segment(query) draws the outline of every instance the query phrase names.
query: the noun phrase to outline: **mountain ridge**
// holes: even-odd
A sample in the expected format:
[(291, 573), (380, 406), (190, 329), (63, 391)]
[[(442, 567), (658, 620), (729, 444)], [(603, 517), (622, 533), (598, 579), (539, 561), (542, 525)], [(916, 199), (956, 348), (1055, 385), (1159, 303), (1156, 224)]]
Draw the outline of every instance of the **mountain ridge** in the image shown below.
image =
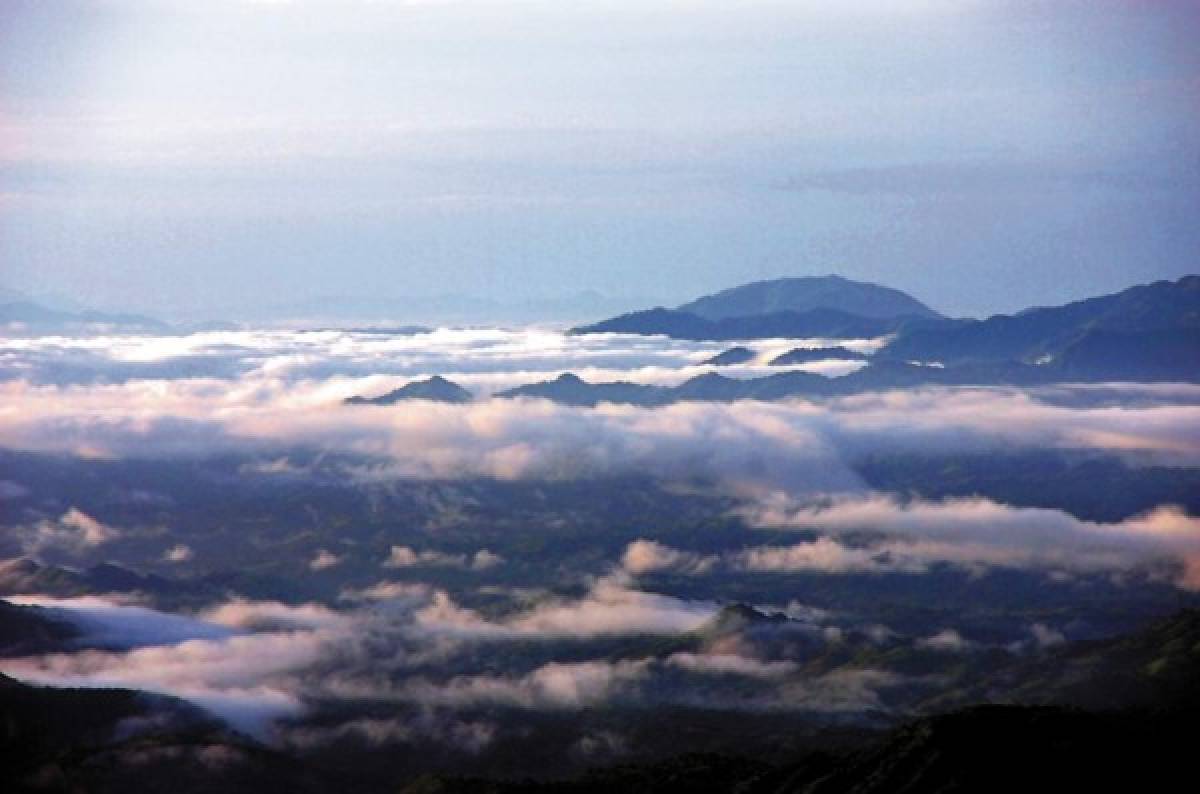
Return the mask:
[(471, 393), (457, 384), (439, 375), (422, 380), (416, 380), (378, 397), (371, 398), (360, 396), (353, 396), (343, 400), (346, 405), (393, 405), (404, 400), (424, 400), (447, 403), (459, 404), (471, 402), (474, 398)]
[(680, 305), (677, 309), (712, 321), (787, 311), (802, 313), (816, 309), (832, 309), (863, 317), (885, 319), (910, 316), (940, 319), (942, 315), (901, 290), (868, 282), (854, 281), (832, 273), (826, 276), (778, 278), (747, 283), (704, 296)]

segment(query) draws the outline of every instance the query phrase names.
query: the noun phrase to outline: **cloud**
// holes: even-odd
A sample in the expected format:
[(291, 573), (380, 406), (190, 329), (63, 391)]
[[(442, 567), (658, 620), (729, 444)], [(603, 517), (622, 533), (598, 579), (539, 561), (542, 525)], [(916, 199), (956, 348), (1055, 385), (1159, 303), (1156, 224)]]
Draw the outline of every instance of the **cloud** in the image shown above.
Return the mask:
[(916, 645), (921, 648), (943, 652), (960, 653), (971, 649), (976, 644), (964, 638), (957, 630), (946, 628), (928, 637), (922, 638), (917, 641)]
[[(1059, 388), (1043, 390), (939, 388), (812, 401), (684, 403), (656, 408), (609, 405), (583, 409), (535, 400), (483, 400), (463, 406), (418, 402), (403, 406), (341, 406), (344, 395), (361, 392), (363, 384), (343, 379), (297, 381), (264, 372), (232, 382), (217, 379), (153, 380), (65, 387), (33, 385), (23, 381), (0, 383), (0, 396), (11, 409), (0, 414), (0, 446), (104, 458), (197, 456), (231, 453), (260, 458), (275, 473), (295, 448), (322, 449), (363, 461), (345, 467), (345, 475), (366, 482), (411, 478), (578, 479), (647, 471), (665, 479), (709, 478), (741, 490), (784, 489), (802, 493), (856, 490), (861, 484), (850, 464), (861, 455), (893, 451), (986, 451), (992, 449), (1091, 449), (1183, 466), (1200, 463), (1200, 402), (1191, 391), (1130, 393), (1119, 406), (1064, 398), (1096, 391)], [(305, 474), (288, 463), (288, 476)]]
[(741, 571), (776, 573), (811, 571), (834, 573), (875, 573), (887, 571), (924, 572), (927, 568), (921, 561), (891, 553), (892, 549), (850, 547), (830, 538), (823, 537), (811, 542), (788, 546), (754, 547), (734, 554), (731, 561), (734, 568)]
[[(123, 650), (91, 648), (2, 661), (0, 669), (24, 681), (55, 686), (128, 687), (185, 698), (254, 735), (304, 747), (353, 737), (372, 745), (431, 740), (476, 753), (492, 741), (500, 725), (452, 716), (453, 712), (491, 706), (525, 709), (570, 710), (628, 705), (642, 707), (666, 703), (734, 710), (839, 712), (878, 707), (877, 691), (892, 680), (873, 673), (805, 678), (794, 660), (760, 658), (753, 645), (729, 636), (698, 651), (678, 651), (665, 657), (528, 660), (498, 669), (480, 659), (504, 658), (471, 650), (478, 642), (578, 640), (637, 634), (677, 635), (699, 629), (717, 613), (717, 605), (633, 590), (627, 576), (616, 574), (595, 581), (589, 591), (576, 598), (546, 598), (526, 609), (491, 619), (459, 605), (446, 593), (424, 584), (385, 582), (345, 595), (360, 606), (346, 613), (320, 605), (237, 599), (212, 606), (195, 616), (174, 615), (99, 599), (53, 600), (32, 597), (26, 601), (64, 610), (71, 620), (105, 625), (109, 637), (121, 640)], [(361, 716), (338, 724), (278, 725), (280, 718), (301, 718), (314, 703), (347, 701), (412, 704), (420, 710), (405, 720)], [(745, 686), (729, 693), (717, 686), (724, 675), (745, 678)]]
[(320, 549), (309, 563), (309, 568), (314, 571), (320, 571), (335, 567), (342, 562), (342, 558), (335, 554), (325, 549)]
[[(866, 530), (890, 535), (890, 539), (872, 546), (866, 555), (834, 548), (834, 541), (824, 540), (833, 566), (849, 561), (868, 569), (874, 561), (888, 560), (879, 567), (919, 569), (920, 562), (1051, 569), (1081, 572), (1150, 568), (1172, 560), (1181, 567), (1177, 583), (1191, 589), (1200, 588), (1200, 521), (1177, 507), (1163, 506), (1117, 523), (1085, 521), (1060, 510), (1011, 506), (980, 498), (947, 499), (943, 501), (905, 500), (882, 494), (836, 496), (818, 503), (796, 504), (786, 497), (762, 503), (748, 511), (748, 521), (759, 526), (816, 530), (836, 534)], [(770, 556), (783, 560), (788, 556), (782, 553)]]
[(1058, 630), (1041, 623), (1035, 623), (1030, 626), (1030, 632), (1038, 648), (1050, 648), (1065, 644), (1066, 638), (1064, 634)]
[(623, 689), (647, 676), (650, 662), (646, 660), (628, 660), (619, 662), (593, 661), (574, 663), (548, 663), (523, 676), (516, 677), (483, 675), (455, 677), (444, 683), (435, 683), (423, 680), (410, 681), (403, 689), (406, 696), (423, 704), (461, 707), (473, 705), (492, 704), (529, 708), (554, 708), (577, 709), (611, 702)]
[(124, 603), (108, 598), (89, 596), (73, 598), (57, 598), (35, 595), (7, 596), (8, 601), (16, 604), (41, 607), (80, 628), (83, 642), (92, 647), (129, 648), (176, 643), (196, 639), (225, 639), (235, 634), (229, 626), (219, 625), (193, 617), (162, 612), (134, 604)]
[(481, 549), (470, 555), (462, 554), (451, 554), (430, 550), (418, 552), (407, 546), (392, 546), (383, 566), (387, 568), (436, 567), (449, 567), (481, 571), (490, 569), (502, 564), (505, 558), (486, 549)]
[(701, 574), (709, 572), (718, 560), (716, 556), (704, 556), (671, 548), (655, 541), (640, 539), (629, 544), (623, 554), (621, 564), (626, 571), (634, 575), (657, 572), (668, 572), (688, 574)]
[(5, 673), (31, 683), (73, 687), (125, 687), (176, 696), (200, 705), (242, 730), (264, 737), (272, 721), (282, 716), (297, 716), (305, 710), (301, 697), (289, 676), (312, 666), (327, 656), (329, 643), (346, 636), (354, 620), (320, 606), (237, 600), (213, 608), (198, 617), (186, 617), (94, 598), (56, 600), (30, 596), (17, 602), (48, 607), (86, 629), (89, 643), (122, 647), (128, 650), (85, 650), (5, 660), (0, 665)]
[(288, 745), (304, 749), (340, 741), (350, 738), (361, 740), (373, 748), (395, 744), (411, 744), (421, 740), (431, 740), (471, 754), (478, 754), (491, 744), (498, 731), (496, 723), (480, 720), (462, 720), (437, 714), (432, 710), (426, 709), (399, 719), (358, 718), (332, 727), (306, 726), (289, 728), (282, 737)]
[(120, 531), (99, 521), (75, 507), (71, 507), (56, 520), (43, 520), (30, 527), (17, 529), (26, 554), (35, 556), (44, 551), (57, 550), (77, 554), (115, 540), (122, 536)]
[(757, 678), (777, 678), (794, 674), (800, 667), (793, 661), (772, 661), (766, 662), (736, 654), (711, 653), (703, 654), (681, 652), (673, 654), (667, 658), (666, 663), (694, 673), (718, 675), (736, 675)]
[(190, 546), (181, 543), (175, 545), (165, 552), (163, 556), (163, 561), (171, 563), (181, 563), (189, 561), (194, 557), (194, 553)]
[(340, 599), (346, 601), (377, 601), (400, 600), (427, 601), (431, 598), (433, 590), (430, 586), (422, 583), (417, 583), (386, 581), (382, 581), (368, 587), (360, 589), (349, 588), (340, 593)]
[[(169, 336), (95, 336), (88, 338), (39, 337), (12, 341), (8, 363), (0, 362), (0, 379), (5, 373), (37, 383), (88, 384), (138, 379), (173, 380), (184, 377), (250, 381), (274, 378), (295, 382), (326, 380), (337, 385), (341, 396), (381, 394), (413, 380), (439, 373), (483, 396), (571, 371), (591, 381), (627, 380), (671, 387), (712, 369), (699, 363), (725, 347), (724, 343), (645, 338), (615, 334), (574, 336), (547, 329), (465, 329), (441, 328), (426, 332), (385, 334), (335, 330), (302, 332), (254, 330), (211, 332)], [(879, 349), (885, 339), (754, 340), (744, 343), (760, 353), (755, 363), (721, 368), (730, 377), (760, 377), (794, 369), (838, 376), (859, 367), (861, 362), (825, 360), (794, 367), (771, 367), (764, 362), (795, 347), (825, 347), (839, 345), (864, 353)]]
[(310, 604), (291, 605), (276, 601), (254, 601), (237, 598), (205, 611), (200, 616), (211, 623), (243, 629), (258, 631), (312, 629), (346, 629), (352, 623), (352, 619), (343, 613), (337, 612), (319, 604)]
[(320, 658), (323, 640), (310, 632), (297, 632), (280, 634), (238, 635), (218, 640), (191, 639), (177, 644), (138, 648), (124, 653), (86, 651), (4, 661), (4, 673), (31, 683), (69, 687), (132, 688), (184, 698), (207, 709), (247, 732), (262, 736), (269, 722), (279, 717), (300, 714), (303, 709), (300, 699), (285, 688), (267, 682), (271, 677), (313, 664)]
[(476, 571), (487, 570), (502, 565), (505, 561), (504, 557), (485, 549), (480, 549), (472, 556), (470, 567)]
[[(877, 670), (844, 670), (811, 677), (796, 676), (798, 667), (789, 661), (765, 662), (737, 655), (677, 653), (662, 661), (651, 657), (632, 660), (596, 660), (569, 663), (551, 662), (522, 675), (459, 675), (440, 682), (422, 678), (410, 679), (394, 696), (429, 707), (467, 708), (492, 705), (529, 709), (555, 709), (570, 710), (621, 705), (643, 707), (671, 704), (734, 711), (795, 711), (821, 713), (855, 713), (870, 709), (886, 710), (879, 692), (906, 682), (903, 677)], [(696, 689), (662, 677), (671, 670), (705, 678), (732, 675), (747, 679), (745, 688), (723, 689), (713, 680), (714, 688)]]
[(686, 601), (669, 596), (633, 590), (622, 577), (612, 576), (597, 580), (585, 596), (578, 599), (549, 598), (527, 610), (498, 621), (487, 620), (477, 613), (459, 606), (445, 592), (435, 592), (429, 604), (416, 612), (416, 625), (428, 631), (496, 639), (529, 636), (560, 637), (591, 637), (608, 635), (673, 634), (695, 630), (715, 615), (719, 609), (714, 603)]

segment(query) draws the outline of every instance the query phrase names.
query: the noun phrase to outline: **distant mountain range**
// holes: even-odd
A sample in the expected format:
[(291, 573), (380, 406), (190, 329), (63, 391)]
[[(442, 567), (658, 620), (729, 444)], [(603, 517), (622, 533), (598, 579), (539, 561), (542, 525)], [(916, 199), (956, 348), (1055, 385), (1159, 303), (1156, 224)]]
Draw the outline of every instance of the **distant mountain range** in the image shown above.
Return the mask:
[(739, 379), (713, 373), (698, 375), (673, 388), (621, 381), (592, 384), (569, 372), (555, 379), (522, 386), (498, 393), (501, 398), (533, 397), (569, 405), (592, 406), (605, 402), (654, 406), (686, 401), (728, 402), (742, 399), (773, 400), (799, 396), (812, 397), (831, 397), (932, 385), (998, 385), (1029, 386), (1057, 382), (1054, 370), (1011, 362), (966, 364), (954, 367), (924, 366), (882, 358), (848, 375), (832, 378), (808, 372), (793, 370), (759, 378)]
[(1053, 363), (1070, 376), (1106, 375), (1119, 359), (1123, 375), (1133, 379), (1158, 378), (1190, 369), (1194, 376), (1200, 366), (1200, 276), (1192, 275), (1174, 282), (1163, 281), (1057, 307), (1029, 309), (1014, 315), (997, 315), (985, 320), (957, 324), (951, 327), (908, 329), (886, 348), (890, 356), (953, 363), (984, 360), (1016, 360), (1028, 363)]
[(166, 333), (172, 330), (168, 324), (145, 316), (134, 314), (112, 314), (88, 310), (76, 312), (52, 309), (30, 301), (0, 302), (0, 332), (23, 334), (128, 333)]
[[(1194, 381), (1200, 378), (1200, 276), (1190, 275), (1173, 282), (1163, 281), (1057, 307), (1034, 308), (1012, 315), (997, 315), (985, 320), (946, 319), (899, 291), (831, 277), (820, 279), (788, 279), (754, 284), (705, 297), (676, 309), (659, 308), (631, 313), (572, 330), (577, 334), (615, 332), (703, 340), (821, 337), (834, 338), (895, 336), (876, 358), (893, 362), (892, 376), (897, 375), (896, 362), (936, 363), (946, 369), (941, 373), (924, 372), (925, 380), (940, 382), (961, 380), (962, 373), (949, 374), (955, 367), (985, 367), (1002, 382), (1088, 380)], [(730, 313), (758, 307), (763, 313), (731, 317)], [(855, 314), (847, 308), (865, 305), (872, 315)], [(882, 373), (858, 376), (870, 382)], [(1033, 375), (1027, 368), (1035, 367), (1046, 375)], [(708, 317), (687, 310), (701, 308)]]
[(315, 325), (416, 324), (442, 325), (453, 324), (498, 324), (575, 323), (588, 317), (626, 311), (644, 301), (634, 298), (609, 296), (592, 289), (564, 295), (503, 300), (498, 298), (449, 293), (436, 295), (386, 296), (323, 295), (302, 300), (263, 305), (258, 303), (241, 306), (228, 306), (222, 314), (244, 322), (311, 326)]
[(679, 339), (705, 341), (756, 339), (767, 338), (871, 338), (895, 333), (910, 328), (940, 328), (957, 325), (959, 321), (911, 315), (882, 318), (857, 315), (836, 308), (822, 307), (801, 312), (785, 311), (710, 320), (685, 311), (660, 307), (626, 314), (593, 324), (570, 329), (573, 334), (604, 333), (619, 333), (645, 335), (662, 335)]
[[(752, 379), (734, 379), (710, 371), (671, 388), (623, 381), (590, 383), (569, 372), (551, 380), (523, 385), (497, 394), (501, 398), (541, 398), (568, 405), (592, 406), (605, 402), (652, 406), (684, 401), (770, 400), (796, 396), (828, 397), (924, 386), (995, 385), (1028, 386), (1064, 382), (1132, 381), (1137, 382), (1200, 382), (1200, 276), (1187, 276), (1174, 282), (1164, 281), (1058, 307), (1032, 309), (1013, 315), (997, 315), (985, 320), (952, 320), (940, 317), (915, 300), (908, 304), (898, 291), (880, 287), (878, 312), (923, 308), (923, 314), (887, 318), (853, 316), (836, 307), (819, 306), (800, 313), (789, 310), (756, 316), (709, 319), (680, 310), (653, 309), (573, 330), (578, 334), (614, 332), (676, 336), (689, 339), (808, 337), (876, 336), (886, 331), (896, 336), (871, 357), (840, 346), (821, 348), (796, 348), (771, 359), (771, 366), (793, 366), (827, 359), (862, 360), (868, 365), (847, 375), (833, 378), (797, 370)], [(787, 298), (802, 306), (808, 298), (835, 301), (844, 285), (851, 300), (861, 303), (873, 286), (827, 276), (823, 279), (788, 279), (749, 285), (692, 302), (713, 313), (752, 302), (772, 310)], [(347, 403), (389, 404), (409, 398), (465, 403), (470, 394), (442, 377), (412, 384), (378, 398), (351, 397)], [(735, 346), (701, 363), (715, 368), (747, 363), (756, 356), (749, 347)]]
[[(734, 379), (710, 371), (671, 388), (623, 381), (590, 383), (569, 372), (547, 381), (523, 385), (497, 394), (500, 398), (544, 398), (561, 404), (592, 406), (605, 402), (652, 406), (684, 401), (770, 400), (796, 396), (829, 397), (933, 385), (952, 386), (989, 385), (1031, 386), (1065, 382), (1133, 381), (1138, 382), (1200, 382), (1200, 276), (1188, 276), (1174, 282), (1164, 281), (1058, 307), (1032, 309), (1013, 315), (998, 315), (986, 320), (953, 320), (907, 316), (894, 339), (871, 357), (838, 346), (816, 349), (796, 348), (771, 360), (771, 366), (790, 366), (826, 359), (866, 360), (867, 365), (847, 375), (833, 378), (797, 370), (752, 379)], [(413, 384), (379, 398), (351, 398), (348, 402), (389, 403), (412, 398), (462, 402), (469, 399), (465, 390), (439, 377), (431, 381)], [(837, 308), (816, 308), (802, 315), (788, 312), (716, 321), (749, 328), (761, 321), (767, 337), (788, 336), (776, 323), (846, 315)], [(703, 362), (716, 368), (753, 360), (753, 350), (738, 345)], [(684, 312), (656, 308), (639, 317), (666, 317), (671, 327), (682, 316), (692, 329), (713, 322)], [(844, 320), (816, 329), (804, 325), (805, 335), (835, 337)], [(578, 330), (577, 334), (613, 329), (634, 314)], [(887, 319), (858, 318), (855, 323), (892, 323)]]
[(955, 323), (914, 298), (898, 290), (832, 275), (823, 277), (788, 278), (756, 282), (702, 297), (673, 309), (659, 307), (630, 313), (572, 330), (576, 333), (612, 332), (640, 334), (662, 334), (676, 338), (699, 340), (745, 339), (777, 337), (873, 337), (896, 332), (907, 327), (941, 327)]

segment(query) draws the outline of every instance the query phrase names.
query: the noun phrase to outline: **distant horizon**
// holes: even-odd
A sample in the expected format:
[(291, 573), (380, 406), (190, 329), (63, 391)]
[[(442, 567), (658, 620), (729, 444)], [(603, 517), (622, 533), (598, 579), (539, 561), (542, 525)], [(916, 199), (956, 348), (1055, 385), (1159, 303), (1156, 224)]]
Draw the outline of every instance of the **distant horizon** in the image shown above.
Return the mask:
[(948, 315), (978, 317), (1114, 291), (1195, 270), (1200, 199), (1200, 6), (1195, 3), (879, 2), (590, 2), (565, 6), (545, 0), (460, 0), (440, 2), (110, 0), (106, 2), (9, 0), (0, 16), (0, 263), (0, 284), (29, 293), (57, 295), (98, 308), (191, 318), (252, 317), (256, 308), (338, 295), (397, 298), (449, 294), (510, 304), (596, 291), (636, 305), (681, 302), (731, 286), (767, 278), (831, 273), (902, 289)]
[[(107, 314), (137, 314), (175, 326), (230, 322), (241, 325), (285, 328), (306, 323), (326, 323), (343, 328), (359, 323), (366, 327), (390, 323), (412, 325), (498, 324), (503, 325), (566, 325), (603, 320), (609, 316), (653, 308), (674, 308), (701, 297), (748, 284), (800, 278), (834, 277), (897, 289), (949, 318), (982, 319), (997, 315), (1011, 315), (1027, 309), (1062, 305), (1160, 281), (1172, 282), (1197, 274), (1185, 272), (1175, 276), (1128, 284), (1107, 292), (1091, 290), (1060, 300), (1048, 301), (972, 315), (947, 311), (918, 295), (893, 284), (851, 278), (838, 273), (791, 275), (755, 279), (672, 300), (651, 297), (614, 295), (591, 289), (502, 300), (481, 295), (449, 292), (382, 296), (350, 293), (314, 295), (294, 300), (266, 304), (256, 313), (244, 309), (212, 314), (197, 312), (166, 313), (131, 305), (98, 306), (64, 295), (28, 293), (0, 281), (0, 304), (24, 301), (63, 312), (96, 311)], [(395, 304), (400, 314), (388, 315), (389, 304)], [(413, 305), (424, 305), (415, 315)]]

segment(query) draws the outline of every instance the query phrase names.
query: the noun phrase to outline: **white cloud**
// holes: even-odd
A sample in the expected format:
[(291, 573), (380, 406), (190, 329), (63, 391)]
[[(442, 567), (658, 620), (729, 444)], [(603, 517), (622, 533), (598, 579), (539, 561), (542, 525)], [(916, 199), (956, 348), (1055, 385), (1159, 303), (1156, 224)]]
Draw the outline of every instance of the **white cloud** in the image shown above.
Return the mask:
[(403, 407), (339, 405), (343, 396), (368, 390), (365, 382), (339, 377), (297, 381), (266, 368), (233, 381), (217, 379), (144, 380), (60, 387), (18, 381), (0, 382), (0, 446), (100, 457), (144, 456), (165, 457), (227, 453), (261, 455), (270, 471), (281, 470), (284, 450), (298, 446), (369, 457), (376, 462), (348, 472), (363, 480), (421, 477), (580, 478), (647, 470), (665, 478), (710, 477), (742, 488), (781, 488), (803, 493), (854, 490), (860, 483), (846, 462), (863, 453), (896, 450), (984, 450), (1000, 448), (1083, 448), (1183, 464), (1200, 462), (1200, 405), (1177, 393), (1111, 406), (1066, 405), (1039, 399), (1037, 393), (1008, 389), (927, 389), (817, 401), (687, 403), (656, 408), (604, 405), (591, 410), (532, 400), (484, 400), (461, 406), (421, 402)]
[(1034, 640), (1039, 648), (1049, 648), (1058, 646), (1063, 644), (1067, 641), (1065, 635), (1060, 631), (1041, 623), (1035, 623), (1030, 626), (1030, 632)]
[(178, 696), (212, 710), (240, 728), (262, 735), (269, 721), (280, 716), (298, 714), (303, 710), (299, 699), (284, 688), (266, 683), (264, 679), (312, 664), (320, 657), (322, 640), (310, 633), (239, 635), (219, 640), (188, 640), (178, 644), (138, 648), (124, 653), (86, 651), (4, 661), (4, 673), (32, 683), (71, 687), (125, 687)]
[(502, 565), (505, 561), (504, 557), (498, 554), (492, 552), (487, 549), (480, 549), (472, 556), (470, 567), (474, 570), (480, 571), (490, 569)]
[(161, 612), (142, 606), (105, 597), (89, 596), (70, 598), (57, 598), (35, 595), (6, 596), (11, 603), (42, 607), (79, 627), (86, 642), (94, 646), (123, 648), (167, 644), (196, 639), (224, 639), (234, 634), (231, 628), (194, 617)]
[(175, 545), (165, 552), (163, 556), (163, 561), (171, 563), (182, 563), (193, 559), (194, 553), (190, 546), (181, 543)]
[(795, 662), (785, 660), (781, 661), (763, 661), (736, 654), (712, 653), (700, 654), (680, 652), (667, 657), (666, 664), (692, 672), (706, 674), (730, 674), (758, 678), (775, 678), (788, 676), (796, 672), (799, 668)]
[(831, 538), (821, 537), (812, 542), (798, 544), (790, 546), (753, 547), (732, 555), (732, 564), (736, 569), (753, 572), (771, 572), (778, 573), (808, 571), (839, 573), (871, 573), (887, 571), (923, 572), (927, 567), (919, 561), (888, 553), (893, 550), (872, 547), (860, 548), (849, 547)]
[(1140, 568), (1174, 560), (1183, 567), (1179, 585), (1190, 588), (1200, 587), (1200, 519), (1185, 514), (1179, 507), (1165, 506), (1120, 522), (1108, 523), (1081, 520), (1062, 510), (1014, 507), (979, 498), (950, 499), (938, 502), (921, 500), (904, 501), (882, 494), (836, 496), (819, 503), (796, 504), (782, 495), (748, 511), (748, 520), (761, 526), (798, 528), (840, 533), (869, 529), (895, 538), (872, 546), (866, 556), (837, 547), (833, 540), (824, 541), (832, 565), (854, 563), (869, 568), (871, 559), (888, 559), (885, 567), (896, 569), (938, 561), (966, 565), (1026, 567), (1084, 572)]
[(957, 653), (964, 652), (974, 647), (974, 643), (964, 637), (957, 630), (946, 628), (932, 635), (918, 640), (916, 646), (936, 651)]
[(503, 564), (505, 558), (486, 549), (481, 549), (470, 555), (464, 554), (452, 554), (430, 550), (418, 552), (407, 546), (392, 546), (383, 566), (387, 568), (436, 567), (448, 567), (484, 571)]
[(689, 552), (677, 550), (655, 541), (640, 539), (629, 544), (623, 554), (621, 564), (626, 571), (633, 575), (665, 571), (687, 574), (703, 574), (709, 572), (716, 563), (718, 558), (714, 556), (704, 556)]
[(473, 611), (459, 606), (445, 592), (435, 592), (429, 603), (415, 613), (416, 625), (428, 631), (496, 639), (526, 636), (577, 637), (629, 634), (673, 634), (695, 630), (716, 614), (717, 606), (710, 602), (685, 601), (673, 597), (630, 589), (628, 582), (617, 575), (597, 580), (587, 594), (578, 599), (553, 598), (544, 600), (528, 610), (497, 621), (490, 621)]
[(348, 601), (383, 601), (403, 599), (423, 602), (432, 597), (432, 588), (427, 584), (389, 581), (382, 581), (368, 587), (360, 589), (349, 588), (343, 591), (340, 596), (341, 600)]
[(42, 520), (30, 527), (17, 528), (26, 553), (35, 556), (41, 552), (52, 549), (77, 554), (118, 539), (122, 533), (117, 529), (99, 521), (76, 507), (71, 507), (56, 520)]
[(58, 599), (27, 597), (17, 602), (53, 608), (66, 618), (84, 627), (91, 642), (132, 648), (124, 651), (87, 650), (0, 661), (2, 672), (25, 681), (46, 685), (80, 687), (125, 687), (178, 696), (208, 709), (243, 730), (264, 736), (272, 719), (302, 713), (303, 705), (288, 676), (309, 667), (326, 656), (329, 643), (346, 637), (354, 619), (316, 605), (291, 606), (275, 602), (230, 601), (193, 618), (119, 604), (102, 598)]
[(435, 705), (463, 706), (485, 704), (497, 704), (529, 708), (560, 708), (575, 709), (609, 702), (625, 687), (645, 678), (650, 664), (648, 660), (614, 662), (592, 661), (573, 663), (548, 663), (523, 676), (513, 677), (483, 675), (455, 677), (444, 683), (415, 680), (408, 683), (404, 690), (406, 696), (421, 703)]
[(322, 571), (339, 565), (342, 561), (341, 557), (325, 549), (320, 549), (314, 557), (309, 563), (309, 569), (316, 571)]

